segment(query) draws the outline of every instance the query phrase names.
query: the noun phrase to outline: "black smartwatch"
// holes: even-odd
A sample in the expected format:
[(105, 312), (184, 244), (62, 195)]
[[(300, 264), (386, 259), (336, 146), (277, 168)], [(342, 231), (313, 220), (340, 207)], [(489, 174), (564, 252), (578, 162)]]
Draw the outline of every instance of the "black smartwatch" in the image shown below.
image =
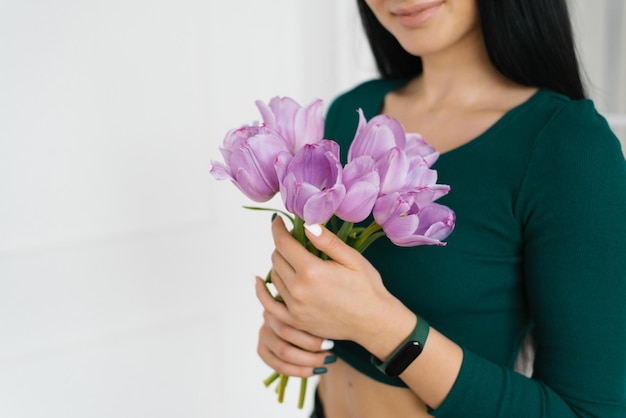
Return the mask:
[(422, 352), (428, 336), (430, 327), (427, 321), (418, 316), (416, 326), (409, 336), (397, 347), (384, 362), (373, 356), (371, 358), (371, 362), (383, 373), (388, 376), (395, 377), (399, 376)]

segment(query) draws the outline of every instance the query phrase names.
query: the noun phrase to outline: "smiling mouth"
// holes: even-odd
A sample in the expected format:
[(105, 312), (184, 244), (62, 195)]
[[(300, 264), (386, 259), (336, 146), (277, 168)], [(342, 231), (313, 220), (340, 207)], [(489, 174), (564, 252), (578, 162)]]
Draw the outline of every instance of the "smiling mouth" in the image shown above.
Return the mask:
[(445, 2), (445, 0), (439, 0), (437, 1), (430, 1), (426, 3), (422, 3), (409, 7), (396, 9), (391, 11), (391, 15), (404, 27), (411, 29), (419, 28), (428, 25), (431, 19)]
[(435, 8), (441, 5), (444, 1), (436, 1), (434, 2), (430, 2), (416, 5), (412, 7), (400, 9), (391, 12), (391, 14), (400, 17), (406, 16), (409, 17), (413, 17), (417, 16), (421, 13), (430, 9)]

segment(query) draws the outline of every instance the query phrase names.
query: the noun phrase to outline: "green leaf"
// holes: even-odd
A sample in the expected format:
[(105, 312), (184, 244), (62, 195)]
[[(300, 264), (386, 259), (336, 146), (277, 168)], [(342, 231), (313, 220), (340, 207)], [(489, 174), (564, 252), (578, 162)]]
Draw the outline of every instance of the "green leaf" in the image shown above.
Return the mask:
[(285, 211), (277, 209), (271, 208), (260, 207), (250, 206), (244, 206), (242, 207), (249, 210), (262, 211), (267, 211), (280, 213), (290, 220), (294, 225), (295, 223), (294, 216), (291, 214)]

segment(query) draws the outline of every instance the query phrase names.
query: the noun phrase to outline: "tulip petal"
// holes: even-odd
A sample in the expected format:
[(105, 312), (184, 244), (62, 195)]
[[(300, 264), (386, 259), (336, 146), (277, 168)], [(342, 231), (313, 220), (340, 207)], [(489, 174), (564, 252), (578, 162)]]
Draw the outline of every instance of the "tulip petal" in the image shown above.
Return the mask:
[(232, 175), (231, 177), (230, 171), (227, 166), (222, 163), (214, 161), (211, 161), (212, 167), (210, 172), (216, 180), (232, 180)]
[(304, 145), (317, 142), (323, 140), (324, 130), (323, 101), (318, 99), (305, 108), (301, 108), (297, 113), (294, 121), (295, 143), (294, 152), (298, 152)]
[(379, 166), (379, 170), (381, 178), (381, 193), (386, 194), (403, 190), (409, 174), (409, 162), (405, 152), (395, 146), (389, 152), (384, 162), (381, 162)]
[(304, 144), (319, 142), (323, 137), (324, 128), (323, 105), (323, 101), (318, 99), (306, 107), (301, 106), (294, 100), (288, 97), (275, 97), (270, 100), (268, 105), (260, 101), (255, 102), (261, 114), (265, 125), (282, 137), (291, 153), (295, 154), (301, 149)]
[(261, 114), (264, 124), (270, 127), (276, 126), (276, 118), (274, 114), (269, 106), (263, 102), (258, 99), (255, 103), (257, 107)]
[(385, 233), (394, 244), (400, 246), (431, 245), (445, 245), (441, 240), (446, 238), (453, 230), (455, 221), (455, 213), (447, 207), (442, 205), (431, 203), (421, 208), (417, 205), (414, 192), (401, 194), (396, 193), (379, 197), (374, 207), (374, 218), (382, 227)]
[(406, 134), (402, 125), (398, 120), (388, 115), (384, 114), (380, 114), (371, 119), (370, 122), (374, 125), (380, 125), (386, 127), (390, 132), (391, 136), (394, 140), (396, 146), (402, 149), (406, 148)]
[(330, 218), (345, 196), (345, 187), (342, 183), (342, 167), (338, 158), (339, 148), (338, 144), (329, 140), (323, 140), (313, 144), (307, 144), (285, 165), (286, 157), (281, 153), (275, 163), (277, 174), (282, 180), (279, 187), (287, 210), (302, 218), (308, 223), (324, 223)]
[(293, 213), (302, 218), (304, 217), (304, 206), (307, 200), (319, 192), (319, 189), (307, 183), (299, 182), (295, 174), (291, 172), (286, 175), (280, 185), (280, 193), (286, 209), (290, 212)]
[(406, 201), (400, 198), (400, 194), (396, 192), (378, 197), (373, 209), (373, 215), (375, 222), (382, 226), (397, 212), (403, 213), (409, 210), (409, 206)]
[(348, 189), (343, 200), (336, 211), (336, 215), (342, 220), (356, 223), (365, 220), (370, 214), (378, 196), (379, 189), (378, 185), (364, 181), (355, 183)]
[(405, 134), (401, 124), (397, 120), (386, 115), (378, 115), (365, 124), (362, 123), (365, 119), (361, 110), (359, 108), (359, 126), (352, 143), (348, 152), (348, 162), (360, 156), (368, 155), (379, 161), (391, 148), (395, 147), (404, 148), (406, 141)]
[(419, 224), (419, 219), (416, 215), (406, 216), (402, 216), (398, 214), (398, 216), (392, 217), (384, 224), (382, 226), (385, 233), (394, 244), (399, 245), (398, 243), (406, 243), (412, 236), (412, 232), (416, 230)]
[(242, 168), (235, 170), (233, 183), (249, 198), (257, 202), (264, 202), (272, 198), (276, 193), (277, 189), (259, 180), (259, 178)]
[(429, 189), (433, 192), (433, 196), (432, 201), (434, 201), (445, 195), (449, 193), (450, 189), (450, 185), (436, 184), (434, 185), (429, 186)]
[(455, 217), (455, 213), (449, 208), (443, 205), (433, 203), (420, 209), (419, 214), (421, 225), (416, 231), (416, 233), (440, 240), (445, 239), (452, 231), (454, 227)]
[(340, 184), (315, 194), (306, 200), (303, 209), (303, 218), (307, 224), (322, 224), (327, 222), (335, 212), (345, 195), (345, 189), (343, 185)]
[(406, 145), (405, 150), (410, 158), (417, 156), (421, 157), (427, 166), (430, 167), (436, 162), (440, 155), (433, 146), (426, 142), (422, 136), (418, 134), (412, 133), (408, 133), (406, 136)]
[(421, 235), (408, 235), (403, 237), (391, 238), (390, 239), (395, 245), (403, 247), (410, 247), (422, 245), (432, 245), (445, 246), (447, 243)]
[(348, 185), (356, 181), (362, 181), (362, 177), (374, 174), (378, 179), (379, 177), (378, 172), (375, 166), (375, 162), (373, 158), (369, 156), (361, 156), (354, 159), (343, 167), (342, 179), (344, 184)]
[(436, 171), (428, 168), (424, 165), (418, 165), (420, 166), (415, 166), (410, 169), (407, 175), (406, 182), (406, 186), (412, 188), (428, 187), (436, 184), (438, 175)]
[(300, 107), (300, 105), (294, 100), (288, 97), (275, 97), (270, 101), (269, 106), (275, 117), (275, 124), (271, 127), (275, 129), (286, 139), (287, 139), (291, 147), (291, 151), (295, 152), (296, 137), (294, 121)]
[(213, 162), (211, 173), (218, 180), (230, 179), (247, 196), (256, 201), (267, 201), (277, 192), (279, 187), (277, 174), (273, 163), (279, 153), (287, 152), (287, 146), (282, 138), (268, 129), (254, 125), (242, 127), (228, 132), (220, 149), (224, 159), (224, 164)]
[(247, 140), (240, 143), (237, 152), (232, 153), (229, 163), (231, 170), (235, 167), (239, 168), (243, 168), (252, 175), (260, 178), (256, 181), (261, 181), (278, 191), (278, 181), (274, 165), (274, 161), (279, 153), (285, 152), (285, 147), (283, 142), (274, 135), (264, 135), (260, 134), (252, 137)]
[(289, 163), (293, 158), (293, 155), (289, 152), (282, 152), (284, 153), (279, 153), (276, 157), (274, 161), (274, 168), (276, 172), (279, 183), (281, 183), (287, 172), (287, 167)]
[(341, 181), (342, 167), (338, 158), (339, 146), (333, 141), (324, 140), (314, 144), (306, 144), (293, 158), (288, 164), (287, 171), (293, 172), (300, 182), (312, 184), (320, 190), (328, 188)]

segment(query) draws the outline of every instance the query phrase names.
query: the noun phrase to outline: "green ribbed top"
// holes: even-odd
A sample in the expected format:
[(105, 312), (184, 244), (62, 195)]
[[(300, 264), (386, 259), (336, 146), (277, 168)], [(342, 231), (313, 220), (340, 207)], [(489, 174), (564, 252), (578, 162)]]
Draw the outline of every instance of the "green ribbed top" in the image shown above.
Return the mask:
[[(441, 155), (433, 167), (439, 173), (439, 183), (451, 185), (451, 193), (437, 201), (454, 209), (457, 216), (456, 226), (445, 247), (427, 246), (398, 248), (383, 237), (364, 253), (381, 274), (386, 287), (407, 306), (464, 349), (464, 360), (460, 374), (444, 404), (431, 413), (437, 417), (566, 417), (583, 416), (626, 417), (626, 189), (626, 165), (619, 142), (590, 100), (573, 101), (552, 91), (541, 90), (524, 103), (511, 110), (485, 132), (468, 143)], [(344, 162), (358, 122), (357, 108), (362, 108), (367, 120), (379, 113), (386, 93), (403, 85), (403, 81), (371, 80), (336, 98), (327, 112), (325, 137), (339, 142)], [(372, 378), (391, 385), (404, 386), (401, 380), (384, 376), (370, 362), (370, 354), (353, 342), (337, 341), (334, 351), (353, 367)], [(533, 326), (537, 348), (533, 379), (512, 371), (522, 341)]]

